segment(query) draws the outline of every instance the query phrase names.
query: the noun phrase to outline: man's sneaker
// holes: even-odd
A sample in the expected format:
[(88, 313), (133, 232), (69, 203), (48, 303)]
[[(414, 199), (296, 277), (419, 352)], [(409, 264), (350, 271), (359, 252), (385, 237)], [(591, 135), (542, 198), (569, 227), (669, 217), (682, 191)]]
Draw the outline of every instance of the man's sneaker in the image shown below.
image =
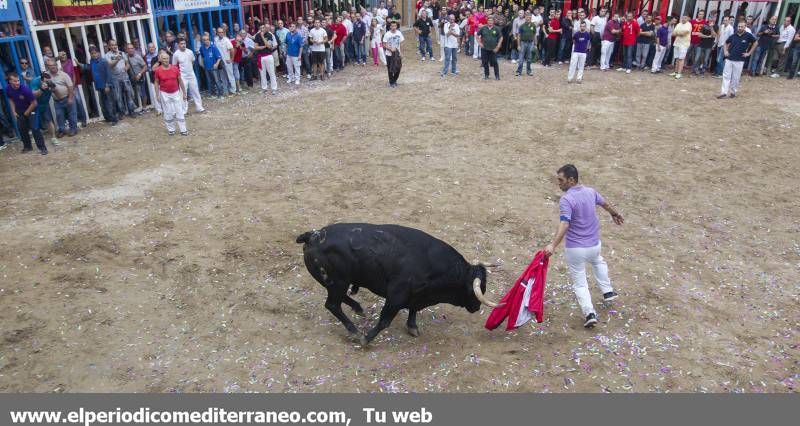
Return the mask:
[(189, 135), (188, 131), (183, 131), (185, 132), (181, 132), (179, 133), (183, 136), (187, 136)]
[(631, 72), (631, 69), (627, 69), (626, 72), (628, 74), (632, 73)]
[(591, 313), (586, 316), (586, 319), (584, 325), (585, 328), (593, 328), (594, 326), (598, 321), (595, 313)]
[(520, 77), (521, 75), (521, 73), (520, 72), (516, 72), (515, 75), (515, 76)]
[(426, 61), (426, 59), (427, 58), (423, 57), (422, 56), (421, 61), (425, 62), (423, 61)]
[(735, 98), (736, 96), (736, 94), (735, 93), (731, 93), (730, 96), (730, 98)]
[(678, 74), (675, 72), (673, 72), (669, 74), (670, 77), (674, 77)]
[(774, 73), (769, 76), (772, 78), (778, 78), (781, 76), (777, 73)]
[(7, 145), (3, 144), (4, 145), (0, 145), (0, 151), (5, 150), (7, 147)]
[(679, 79), (682, 78), (682, 74), (678, 73), (676, 74), (675, 75), (675, 79)]
[(488, 76), (485, 76), (481, 79), (486, 80), (490, 79), (489, 78)]
[(56, 138), (51, 138), (51, 144), (55, 146), (59, 146), (60, 144), (59, 140)]
[(517, 64), (517, 60), (516, 59), (512, 59), (511, 62), (513, 64)]
[(40, 150), (40, 154), (43, 155), (48, 155), (48, 150), (44, 149), (45, 150)]
[(300, 81), (301, 80), (297, 79), (294, 84), (297, 86), (298, 85), (300, 85)]
[(617, 71), (625, 71), (625, 68), (618, 68)]
[(618, 294), (613, 291), (609, 291), (611, 292), (604, 293), (603, 296), (605, 302), (613, 301), (614, 300), (618, 298)]
[(721, 94), (717, 96), (717, 99), (723, 99), (727, 97), (727, 95), (725, 94)]
[(170, 136), (174, 136), (175, 135), (175, 131), (168, 131), (168, 135)]

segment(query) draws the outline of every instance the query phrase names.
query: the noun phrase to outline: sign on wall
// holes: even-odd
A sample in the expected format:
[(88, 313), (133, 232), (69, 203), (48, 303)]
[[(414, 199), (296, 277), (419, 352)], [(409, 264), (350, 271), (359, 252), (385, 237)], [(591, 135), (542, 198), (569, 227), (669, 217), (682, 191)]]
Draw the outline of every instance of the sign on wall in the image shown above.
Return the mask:
[(113, 0), (53, 0), (53, 4), (56, 16), (61, 17), (99, 17), (113, 15)]
[(12, 1), (14, 0), (0, 0), (0, 22), (17, 21), (20, 19), (19, 16), (17, 4)]
[(216, 8), (220, 6), (219, 0), (174, 0), (174, 10), (186, 10), (206, 8)]

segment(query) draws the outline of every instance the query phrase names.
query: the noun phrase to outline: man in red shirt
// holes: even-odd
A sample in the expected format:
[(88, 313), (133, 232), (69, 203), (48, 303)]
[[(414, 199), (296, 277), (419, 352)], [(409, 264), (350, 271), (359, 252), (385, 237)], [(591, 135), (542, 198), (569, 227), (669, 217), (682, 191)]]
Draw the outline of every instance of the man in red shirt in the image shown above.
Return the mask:
[(690, 40), (690, 47), (687, 54), (686, 58), (692, 59), (692, 63), (694, 64), (694, 54), (700, 43), (701, 39), (700, 34), (703, 27), (709, 23), (705, 18), (705, 10), (699, 10), (696, 18), (690, 21), (692, 28)]
[(331, 26), (336, 35), (334, 43), (334, 70), (344, 70), (344, 42), (347, 37), (347, 29), (342, 22), (342, 18), (340, 14), (336, 19), (336, 22)]
[(622, 43), (624, 51), (624, 61), (623, 68), (629, 75), (631, 72), (633, 58), (636, 46), (636, 41), (640, 31), (638, 23), (631, 12), (627, 12), (625, 21), (622, 24)]
[(556, 53), (562, 31), (560, 21), (560, 11), (551, 11), (550, 15), (550, 19), (546, 29), (547, 37), (545, 41), (546, 53), (542, 63), (543, 66), (549, 67), (552, 59), (554, 58)]

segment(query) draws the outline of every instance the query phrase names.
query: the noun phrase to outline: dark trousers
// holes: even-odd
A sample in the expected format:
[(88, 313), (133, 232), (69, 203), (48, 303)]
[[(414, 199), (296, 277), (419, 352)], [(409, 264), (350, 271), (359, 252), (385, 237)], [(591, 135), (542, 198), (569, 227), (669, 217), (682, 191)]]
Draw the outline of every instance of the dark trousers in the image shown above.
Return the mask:
[[(595, 33), (592, 35), (590, 43), (592, 48), (588, 56), (587, 66), (594, 66), (599, 65), (600, 59), (601, 50), (602, 42), (601, 37)], [(609, 59), (609, 63), (613, 63), (613, 59)], [(618, 42), (614, 45), (619, 45), (620, 43)]]
[(392, 56), (386, 56), (387, 62), (388, 78), (390, 84), (396, 84), (399, 77), (402, 66), (402, 61), (396, 51)]
[(546, 48), (545, 56), (542, 62), (544, 66), (549, 66), (554, 57), (555, 57), (559, 41), (558, 39), (554, 39), (547, 38), (545, 41), (545, 50)]
[(486, 49), (481, 49), (481, 60), (484, 72), (484, 77), (488, 79), (489, 73), (489, 66), (493, 67), (494, 71), (495, 78), (499, 79), (499, 66), (497, 60), (497, 55), (495, 51)]
[(624, 52), (624, 58), (623, 67), (627, 70), (632, 69), (632, 65), (634, 54), (636, 49), (636, 45), (631, 45), (629, 46), (623, 46)]
[(106, 92), (102, 91), (98, 91), (99, 97), (102, 113), (106, 120), (107, 121), (114, 123), (118, 122), (118, 118), (116, 114), (114, 93), (113, 90), (109, 90), (109, 93), (104, 93)]
[(240, 81), (244, 83), (249, 87), (253, 87), (253, 75), (251, 61), (251, 57), (242, 57), (239, 65), (239, 69)]
[(34, 110), (28, 117), (21, 113), (17, 115), (17, 124), (21, 139), (23, 143), (23, 149), (27, 151), (32, 149), (32, 145), (29, 132), (32, 132), (37, 148), (41, 151), (47, 151), (41, 131), (38, 127), (34, 125), (34, 121), (36, 118)]

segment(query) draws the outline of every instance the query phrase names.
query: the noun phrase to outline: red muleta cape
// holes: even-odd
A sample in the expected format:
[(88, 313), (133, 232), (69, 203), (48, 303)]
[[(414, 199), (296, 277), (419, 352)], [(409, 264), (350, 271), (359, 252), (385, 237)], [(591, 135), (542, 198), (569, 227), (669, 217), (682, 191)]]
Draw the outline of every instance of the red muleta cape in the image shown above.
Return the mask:
[(486, 321), (485, 328), (492, 330), (497, 328), (508, 316), (507, 331), (513, 330), (525, 324), (535, 315), (537, 323), (543, 322), (543, 300), (549, 259), (542, 250), (535, 254), (532, 261), (501, 301), (504, 305), (493, 309)]

